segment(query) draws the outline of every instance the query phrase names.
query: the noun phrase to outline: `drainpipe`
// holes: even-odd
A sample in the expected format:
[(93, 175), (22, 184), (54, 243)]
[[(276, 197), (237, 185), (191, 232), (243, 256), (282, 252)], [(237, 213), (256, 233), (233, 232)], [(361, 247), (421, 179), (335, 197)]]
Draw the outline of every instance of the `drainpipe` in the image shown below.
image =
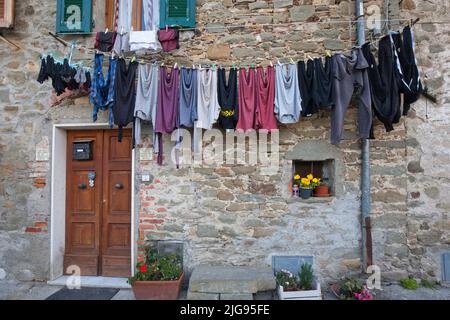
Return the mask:
[[(361, 265), (363, 273), (366, 273), (367, 267), (373, 264), (372, 253), (371, 222), (370, 221), (371, 199), (371, 195), (370, 190), (371, 186), (370, 175), (370, 141), (367, 139), (362, 139), (362, 152), (361, 185), (361, 253), (362, 261)], [(356, 0), (357, 37), (358, 46), (362, 46), (365, 42), (365, 24), (363, 0)]]

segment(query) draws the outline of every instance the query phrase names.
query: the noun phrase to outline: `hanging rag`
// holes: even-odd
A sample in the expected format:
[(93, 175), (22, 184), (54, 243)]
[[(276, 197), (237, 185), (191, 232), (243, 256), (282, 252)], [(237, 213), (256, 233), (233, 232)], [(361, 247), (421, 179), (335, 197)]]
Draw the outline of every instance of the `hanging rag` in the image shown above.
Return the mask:
[(99, 110), (109, 110), (109, 124), (111, 128), (113, 125), (113, 114), (112, 109), (114, 104), (115, 98), (115, 84), (117, 60), (116, 60), (111, 57), (109, 60), (109, 66), (107, 76), (105, 80), (103, 73), (103, 61), (104, 57), (103, 54), (96, 54), (94, 60), (94, 71), (91, 88), (90, 99), (91, 103), (93, 106), (93, 121), (96, 122)]
[(316, 108), (332, 108), (332, 100), (333, 66), (331, 57), (325, 57), (325, 68), (322, 63), (322, 59), (318, 58), (314, 59), (314, 77), (312, 89), (312, 94), (314, 103)]
[(128, 32), (122, 33), (124, 34), (117, 33), (114, 45), (113, 50), (112, 50), (115, 54), (120, 56), (130, 51), (130, 36)]
[(179, 48), (179, 30), (175, 29), (171, 29), (165, 30), (164, 29), (158, 31), (158, 38), (164, 52), (169, 52)]
[(113, 49), (116, 37), (116, 32), (97, 32), (96, 37), (95, 48), (102, 52), (109, 52)]
[(178, 121), (179, 99), (179, 69), (175, 68), (169, 73), (166, 67), (160, 67), (160, 79), (156, 117), (156, 123), (155, 130), (158, 135), (159, 144), (158, 157), (158, 164), (162, 166), (163, 160), (163, 149), (162, 134), (171, 134), (177, 127)]
[(238, 99), (238, 87), (237, 70), (234, 68), (230, 69), (229, 73), (228, 82), (226, 76), (226, 72), (224, 68), (220, 68), (218, 71), (218, 100), (220, 108), (221, 109), (219, 119), (219, 123), (221, 127), (226, 130), (235, 129), (237, 122), (239, 118)]
[(369, 65), (362, 52), (361, 47), (353, 51), (353, 57), (350, 58), (342, 54), (338, 54), (332, 57), (333, 69), (333, 107), (331, 115), (331, 143), (337, 145), (340, 143), (344, 128), (344, 121), (347, 109), (350, 103), (355, 90), (359, 97), (358, 117), (359, 127), (359, 134), (361, 138), (369, 139), (372, 124), (371, 93), (368, 72)]
[(273, 66), (268, 66), (265, 72), (262, 67), (257, 67), (256, 84), (256, 124), (255, 129), (263, 131), (271, 132), (278, 129), (277, 121), (275, 115), (274, 111), (275, 91), (275, 70)]
[(141, 121), (151, 121), (153, 130), (153, 149), (158, 151), (158, 143), (155, 130), (156, 120), (156, 113), (158, 101), (158, 87), (159, 67), (155, 64), (141, 64), (138, 68), (138, 80), (137, 87), (136, 102), (134, 114), (135, 118), (135, 140), (136, 144), (141, 144)]
[(130, 62), (128, 68), (125, 59), (118, 59), (116, 71), (115, 86), (116, 96), (113, 108), (114, 122), (119, 128), (118, 141), (121, 142), (123, 134), (123, 127), (125, 127), (134, 120), (134, 110), (136, 102), (136, 74), (138, 66), (138, 62)]
[(183, 68), (182, 67), (180, 77), (180, 94), (179, 117), (179, 127), (193, 128), (195, 122), (198, 118), (197, 113), (197, 97), (198, 93), (197, 88), (197, 70), (193, 69)]
[(238, 87), (239, 107), (239, 115), (238, 122), (236, 126), (236, 130), (240, 132), (246, 132), (250, 131), (254, 129), (256, 124), (256, 72), (254, 68), (249, 68), (248, 73), (245, 68), (241, 68), (239, 72), (239, 83)]
[(300, 94), (302, 101), (301, 105), (302, 107), (302, 115), (306, 117), (310, 117), (311, 116), (319, 111), (314, 101), (314, 95), (313, 86), (315, 78), (315, 65), (313, 60), (308, 60), (306, 64), (303, 60), (298, 62), (298, 71)]
[(277, 118), (280, 123), (287, 124), (297, 123), (300, 119), (300, 115), (303, 107), (301, 106), (302, 100), (300, 93), (298, 82), (298, 75), (297, 66), (294, 64), (287, 64), (286, 67), (280, 63), (276, 67), (276, 77), (275, 81), (276, 85), (275, 102), (275, 113)]

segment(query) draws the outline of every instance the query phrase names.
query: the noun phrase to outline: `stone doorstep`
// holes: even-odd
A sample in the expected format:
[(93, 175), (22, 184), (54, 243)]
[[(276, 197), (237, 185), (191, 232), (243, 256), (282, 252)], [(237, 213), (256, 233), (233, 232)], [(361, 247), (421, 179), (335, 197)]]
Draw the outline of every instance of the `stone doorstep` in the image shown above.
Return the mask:
[(193, 292), (189, 291), (187, 294), (187, 300), (253, 300), (253, 294), (251, 293), (211, 293)]
[(202, 294), (219, 294), (230, 295), (242, 294), (248, 296), (258, 292), (276, 290), (276, 282), (271, 267), (239, 267), (217, 266), (199, 266), (193, 269), (189, 284), (189, 292), (192, 297), (195, 293)]

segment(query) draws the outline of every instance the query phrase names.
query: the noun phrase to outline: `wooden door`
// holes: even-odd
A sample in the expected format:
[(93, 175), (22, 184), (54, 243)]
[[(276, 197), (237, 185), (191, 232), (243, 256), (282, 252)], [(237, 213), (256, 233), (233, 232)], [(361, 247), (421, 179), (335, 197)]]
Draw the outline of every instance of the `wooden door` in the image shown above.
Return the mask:
[[(130, 275), (131, 253), (131, 157), (132, 139), (130, 130), (124, 130), (123, 142), (119, 143), (117, 137), (117, 130), (84, 130), (86, 131), (68, 131), (67, 158), (66, 216), (66, 244), (64, 262), (64, 268), (66, 272), (68, 266), (75, 265), (81, 268), (81, 275), (126, 277)], [(92, 141), (93, 159), (88, 161), (80, 161), (72, 160), (72, 144), (77, 141)], [(94, 185), (90, 187), (89, 180), (89, 173), (95, 173)]]

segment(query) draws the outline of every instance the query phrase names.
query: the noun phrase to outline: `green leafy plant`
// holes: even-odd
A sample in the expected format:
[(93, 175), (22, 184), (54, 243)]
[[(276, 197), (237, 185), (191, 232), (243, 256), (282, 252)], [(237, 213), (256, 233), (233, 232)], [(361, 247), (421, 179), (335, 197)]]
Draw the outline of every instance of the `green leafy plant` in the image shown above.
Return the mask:
[(440, 282), (438, 281), (433, 281), (426, 279), (421, 279), (420, 286), (429, 289), (436, 289), (440, 286)]
[(164, 255), (160, 255), (156, 249), (151, 248), (146, 250), (146, 256), (145, 261), (137, 263), (136, 268), (135, 276), (128, 279), (128, 282), (132, 285), (137, 281), (166, 281), (177, 280), (180, 278), (183, 271), (181, 263), (177, 256), (174, 254)]
[(299, 272), (299, 286), (301, 290), (312, 290), (313, 288), (314, 274), (313, 269), (311, 264), (307, 263), (306, 263), (301, 266), (301, 268)]
[(420, 287), (418, 282), (413, 278), (412, 277), (408, 277), (400, 280), (400, 285), (404, 288), (410, 290), (415, 290), (419, 288)]

